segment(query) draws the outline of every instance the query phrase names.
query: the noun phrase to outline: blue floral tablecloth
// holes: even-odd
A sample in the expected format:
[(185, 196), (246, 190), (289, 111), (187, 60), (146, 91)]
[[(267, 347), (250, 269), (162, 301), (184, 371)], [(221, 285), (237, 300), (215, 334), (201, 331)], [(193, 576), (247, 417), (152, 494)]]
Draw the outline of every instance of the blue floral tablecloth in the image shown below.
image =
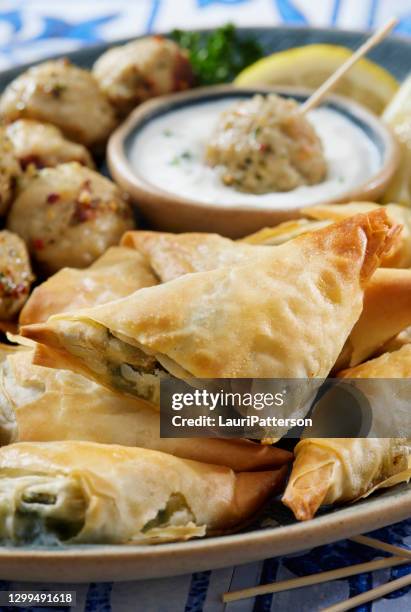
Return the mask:
[[(247, 26), (283, 23), (361, 29), (377, 26), (393, 14), (399, 18), (398, 33), (411, 35), (411, 0), (8, 0), (0, 0), (0, 69), (41, 58), (48, 55), (67, 52), (84, 45), (155, 31), (164, 31), (174, 28), (214, 27), (228, 21)], [(223, 592), (367, 561), (383, 555), (372, 549), (347, 541), (343, 541), (280, 558), (268, 559), (257, 563), (166, 579), (116, 583), (65, 585), (45, 583), (34, 585), (23, 583), (0, 581), (0, 590), (38, 590), (60, 589), (77, 591), (77, 606), (71, 610), (90, 612), (261, 612), (275, 611), (316, 612), (327, 606), (410, 572), (411, 564), (301, 589), (223, 605), (220, 598)], [(409, 612), (411, 608), (411, 586), (358, 609), (364, 612)], [(411, 548), (411, 519), (373, 533), (374, 537)]]

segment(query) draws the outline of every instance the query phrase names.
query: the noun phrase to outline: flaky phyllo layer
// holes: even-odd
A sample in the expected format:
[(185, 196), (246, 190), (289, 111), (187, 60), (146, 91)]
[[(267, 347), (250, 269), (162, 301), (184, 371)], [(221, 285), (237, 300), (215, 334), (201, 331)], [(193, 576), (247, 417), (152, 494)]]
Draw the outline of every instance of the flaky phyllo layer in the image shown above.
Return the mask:
[(404, 439), (353, 439), (337, 438), (331, 439), (323, 438), (321, 439), (305, 439), (300, 441), (295, 449), (296, 457), (288, 484), (282, 501), (291, 508), (298, 519), (305, 520), (313, 517), (320, 506), (340, 502), (353, 501), (368, 494), (377, 488), (388, 486), (387, 482), (393, 477), (398, 476), (397, 482), (404, 482), (411, 478), (410, 448), (411, 441)]
[(22, 333), (46, 347), (36, 363), (62, 368), (64, 358), (68, 367), (81, 369), (104, 384), (156, 402), (158, 395), (158, 381), (164, 371), (181, 378), (322, 378), (328, 375), (361, 312), (364, 286), (378, 265), (382, 254), (390, 249), (399, 229), (389, 221), (383, 210), (360, 215), (310, 234), (306, 234), (277, 247), (264, 247), (247, 261), (231, 262), (231, 266), (186, 275), (157, 286), (140, 290), (127, 297), (96, 307), (53, 316), (45, 323), (24, 327)]
[(212, 532), (231, 530), (242, 524), (281, 486), (285, 476), (285, 469), (278, 471), (236, 474), (228, 468), (177, 458), (168, 454), (137, 448), (72, 441), (74, 442), (20, 443), (0, 448), (0, 539), (16, 544), (110, 543), (156, 542), (186, 539)]
[[(91, 499), (82, 478), (68, 477), (62, 475), (50, 476), (35, 475), (19, 476), (11, 474), (0, 479), (0, 536), (3, 541), (15, 544), (28, 544), (51, 545), (85, 541), (90, 542), (122, 542), (121, 536), (108, 522), (90, 530), (86, 525), (96, 501)], [(157, 511), (156, 515), (125, 541), (134, 542), (141, 541), (146, 543), (203, 536), (206, 529), (205, 525), (196, 525), (194, 517), (183, 496), (179, 493), (171, 495), (163, 507)]]
[(53, 544), (74, 538), (83, 528), (88, 503), (84, 495), (80, 484), (76, 479), (63, 476), (52, 477), (41, 475), (17, 475), (12, 473), (3, 475), (0, 479), (0, 536), (3, 541), (22, 544), (28, 543)]
[[(14, 353), (25, 349), (13, 349), (7, 346), (2, 346), (0, 353), (0, 446), (11, 443), (16, 440), (18, 435), (17, 431), (18, 429), (14, 408), (19, 401), (24, 401), (28, 395), (25, 388), (16, 384), (14, 373), (8, 361), (8, 357)], [(32, 391), (36, 394), (36, 388)]]
[[(127, 393), (159, 405), (160, 387), (160, 379), (167, 376), (167, 372), (163, 368), (156, 357), (145, 352), (134, 343), (132, 339), (119, 338), (113, 331), (96, 322), (73, 317), (70, 321), (63, 321), (60, 326), (62, 343), (61, 355), (73, 368), (90, 376), (107, 387)], [(37, 353), (37, 361), (44, 365), (52, 365), (48, 359), (54, 360), (54, 356), (49, 357), (47, 351), (39, 347)]]
[[(377, 489), (393, 486), (401, 482), (408, 482), (411, 478), (411, 439), (395, 438), (361, 438), (357, 439), (335, 438), (323, 438), (319, 439), (304, 437), (295, 448), (295, 459), (290, 477), (282, 501), (291, 508), (298, 519), (302, 520), (311, 519), (322, 505), (351, 501), (368, 495)], [(385, 353), (379, 357), (339, 373), (339, 377), (344, 378), (394, 379), (409, 378), (411, 373), (411, 345), (409, 344), (396, 351)], [(386, 410), (391, 407), (387, 403)]]
[(70, 324), (63, 325), (66, 347), (69, 352), (80, 359), (93, 373), (106, 379), (112, 387), (132, 394), (155, 403), (159, 403), (159, 378), (164, 372), (155, 357), (144, 352), (137, 346), (116, 336), (112, 331), (97, 323), (74, 321)]
[(194, 438), (161, 438), (159, 434), (160, 428), (160, 414), (153, 404), (131, 395), (111, 390), (72, 370), (43, 367), (33, 364), (34, 346), (14, 346), (0, 345), (0, 446), (14, 442), (47, 442), (65, 440), (78, 440), (143, 448), (165, 452), (182, 458), (227, 466), (237, 472), (278, 468), (291, 461), (292, 454), (276, 447), (264, 446), (244, 439)]

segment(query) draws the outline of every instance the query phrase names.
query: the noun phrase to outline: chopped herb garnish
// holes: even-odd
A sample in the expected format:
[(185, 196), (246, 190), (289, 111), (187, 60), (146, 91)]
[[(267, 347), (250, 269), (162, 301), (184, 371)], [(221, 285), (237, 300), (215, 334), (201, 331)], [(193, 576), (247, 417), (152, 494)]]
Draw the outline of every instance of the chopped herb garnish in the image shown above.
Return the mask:
[(164, 129), (163, 131), (163, 135), (166, 137), (170, 137), (174, 134), (173, 133), (170, 129)]
[(13, 289), (13, 283), (11, 278), (7, 275), (2, 272), (0, 272), (0, 289), (3, 291), (1, 292), (6, 294), (10, 293)]
[(188, 50), (194, 73), (198, 84), (205, 85), (229, 82), (242, 70), (259, 59), (263, 56), (263, 50), (256, 38), (241, 35), (232, 24), (228, 24), (209, 33), (203, 33), (177, 30), (173, 31), (171, 37), (182, 47)]
[(54, 98), (59, 99), (67, 89), (67, 86), (61, 83), (55, 83), (57, 84), (53, 84), (49, 89), (49, 92)]
[(184, 151), (180, 154), (176, 156), (170, 161), (170, 165), (176, 166), (179, 165), (182, 160), (186, 161), (190, 161), (193, 160), (193, 153), (187, 150), (185, 151)]

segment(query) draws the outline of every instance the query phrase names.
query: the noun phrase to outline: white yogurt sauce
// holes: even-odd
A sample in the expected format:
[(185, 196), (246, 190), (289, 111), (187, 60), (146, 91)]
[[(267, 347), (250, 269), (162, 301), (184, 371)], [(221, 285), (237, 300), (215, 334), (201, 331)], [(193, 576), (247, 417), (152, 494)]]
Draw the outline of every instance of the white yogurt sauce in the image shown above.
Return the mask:
[(220, 100), (190, 105), (167, 113), (151, 121), (137, 133), (130, 146), (130, 162), (134, 170), (144, 179), (164, 191), (212, 205), (254, 206), (263, 208), (282, 207), (297, 207), (331, 199), (365, 182), (374, 175), (380, 166), (380, 157), (376, 146), (361, 129), (343, 115), (329, 108), (314, 109), (308, 116), (323, 144), (328, 170), (326, 181), (313, 186), (302, 186), (288, 192), (274, 192), (258, 195), (241, 192), (223, 184), (219, 179), (219, 168), (210, 168), (204, 162), (204, 153), (207, 142), (218, 120), (220, 113), (236, 102), (233, 98)]

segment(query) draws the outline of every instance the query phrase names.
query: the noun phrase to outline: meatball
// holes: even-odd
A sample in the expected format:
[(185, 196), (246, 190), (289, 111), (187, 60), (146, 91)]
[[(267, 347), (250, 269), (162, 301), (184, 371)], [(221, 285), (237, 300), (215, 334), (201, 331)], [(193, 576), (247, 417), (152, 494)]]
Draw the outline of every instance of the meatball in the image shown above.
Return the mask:
[(30, 288), (33, 278), (28, 254), (26, 246), (22, 239), (17, 235), (6, 230), (0, 231), (0, 321), (8, 321), (15, 317), (21, 309), (29, 295)]
[(0, 114), (9, 122), (22, 118), (30, 118), (58, 126), (68, 138), (91, 147), (101, 146), (115, 126), (115, 118), (114, 111), (92, 75), (87, 71), (73, 65), (66, 59), (45, 62), (31, 68), (12, 81), (5, 90), (0, 100)]
[(240, 101), (221, 115), (215, 130), (206, 148), (205, 157), (206, 163), (212, 167), (221, 166), (221, 179), (223, 183), (240, 191), (258, 194), (276, 191), (288, 191), (300, 186), (319, 183), (325, 178), (327, 169), (321, 142), (314, 129), (307, 119), (298, 112), (298, 104), (294, 101), (271, 94), (266, 96), (256, 95), (249, 99)]
[(117, 111), (120, 116), (124, 116), (138, 104), (153, 97), (189, 88), (193, 83), (193, 74), (187, 53), (175, 43), (160, 36), (154, 36), (131, 42), (123, 46), (110, 49), (97, 60), (93, 68), (93, 73), (99, 83), (101, 88)]
[(0, 129), (0, 215), (4, 215), (6, 213), (14, 194), (17, 179), (20, 174), (20, 167), (15, 156), (12, 144), (5, 133), (4, 129)]
[(71, 161), (76, 161), (86, 166), (94, 168), (94, 164), (91, 156), (88, 150), (82, 145), (65, 139), (60, 129), (50, 124), (41, 123), (37, 121), (26, 119), (22, 119), (14, 122), (6, 128), (6, 133), (13, 146), (14, 152), (24, 171), (30, 163), (39, 168), (48, 167), (53, 167), (59, 164)]
[(75, 162), (71, 162), (52, 168), (42, 169), (32, 176), (27, 176), (11, 208), (7, 223), (7, 227), (24, 238), (34, 259), (43, 271), (53, 273), (66, 266), (80, 268), (88, 266), (111, 246), (118, 243), (123, 233), (134, 226), (131, 207), (123, 197), (118, 187), (107, 178)]

